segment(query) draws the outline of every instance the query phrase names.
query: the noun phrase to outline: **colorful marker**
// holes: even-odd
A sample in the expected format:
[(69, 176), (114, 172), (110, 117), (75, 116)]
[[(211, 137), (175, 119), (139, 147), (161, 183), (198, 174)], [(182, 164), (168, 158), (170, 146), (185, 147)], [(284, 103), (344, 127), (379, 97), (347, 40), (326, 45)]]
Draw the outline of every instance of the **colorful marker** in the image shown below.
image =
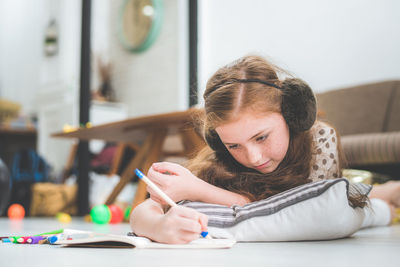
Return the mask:
[(17, 243), (22, 244), (23, 244), (27, 243), (27, 240), (31, 237), (26, 236), (24, 237), (20, 237), (17, 239)]
[(36, 236), (42, 236), (49, 235), (60, 234), (64, 232), (64, 229), (58, 229), (56, 230), (44, 233), (43, 233), (37, 235), (33, 235)]
[(40, 240), (42, 240), (45, 238), (42, 236), (34, 236), (30, 237), (27, 241), (27, 243), (32, 244), (38, 244)]
[(55, 235), (53, 236), (49, 236), (47, 239), (50, 244), (54, 244), (59, 238), (59, 237)]
[(19, 236), (13, 236), (15, 237), (10, 237), (11, 242), (13, 243), (17, 243), (17, 240), (21, 237)]
[[(40, 236), (44, 237), (52, 235), (61, 234), (64, 232), (64, 229), (57, 229), (52, 231), (39, 234), (33, 235), (26, 238)], [(21, 236), (16, 236), (12, 237), (7, 237), (14, 243), (18, 243), (18, 239), (20, 239), (20, 241), (24, 241), (23, 240), (19, 238), (24, 238)]]
[[(151, 188), (165, 201), (172, 207), (177, 206), (177, 204), (170, 198), (158, 187), (147, 177), (139, 170), (137, 169), (135, 169), (135, 174), (142, 180)], [(201, 232), (201, 236), (205, 238), (211, 239), (211, 238), (206, 231), (202, 231), (204, 232)]]
[(44, 238), (44, 239), (38, 241), (38, 244), (48, 244), (49, 243), (47, 239), (48, 238)]

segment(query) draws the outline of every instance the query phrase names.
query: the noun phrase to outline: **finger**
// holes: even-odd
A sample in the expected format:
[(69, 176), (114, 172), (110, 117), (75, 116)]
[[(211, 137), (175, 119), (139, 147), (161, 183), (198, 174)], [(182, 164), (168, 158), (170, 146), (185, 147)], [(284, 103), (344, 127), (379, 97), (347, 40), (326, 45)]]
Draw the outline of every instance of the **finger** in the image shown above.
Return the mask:
[(150, 168), (148, 172), (148, 178), (155, 184), (162, 189), (163, 183), (165, 180), (164, 174), (161, 173), (157, 171), (152, 168)]
[(190, 233), (199, 235), (201, 232), (201, 226), (198, 220), (189, 219), (185, 218), (181, 218), (180, 223), (180, 230), (183, 231)]
[(391, 221), (396, 217), (396, 213), (395, 208), (394, 206), (389, 204), (389, 206), (391, 217)]
[(208, 228), (208, 216), (202, 213), (200, 213), (200, 215), (199, 222), (201, 226), (201, 230), (204, 231), (209, 231), (207, 230)]
[(394, 181), (391, 184), (392, 189), (393, 187), (393, 191), (391, 201), (395, 208), (399, 208), (400, 206), (400, 181)]
[(184, 243), (188, 243), (199, 238), (199, 234), (198, 233), (188, 232), (183, 230), (181, 231), (180, 232), (180, 240)]
[(397, 208), (399, 208), (400, 206), (400, 194), (398, 197), (393, 199), (391, 203)]
[(180, 206), (173, 206), (175, 207), (171, 207), (171, 209), (167, 212), (173, 214), (173, 216), (178, 216), (177, 220), (179, 221), (179, 229), (191, 232), (194, 232), (199, 234), (201, 232), (202, 226), (200, 223), (200, 216), (201, 214), (193, 209)]
[(160, 204), (160, 205), (164, 205), (163, 200), (154, 195), (150, 195), (150, 199), (151, 199), (156, 202)]
[(152, 168), (158, 172), (170, 175), (177, 175), (181, 173), (184, 168), (180, 165), (175, 163), (167, 162), (158, 162), (152, 164)]
[(150, 198), (159, 203), (163, 205), (167, 204), (157, 193), (150, 188), (148, 186), (148, 190), (147, 190), (150, 195)]
[(147, 192), (151, 195), (153, 195), (158, 196), (158, 195), (151, 187), (147, 186), (146, 189), (147, 187)]
[(189, 208), (182, 206), (177, 206), (178, 211), (176, 212), (183, 218), (185, 218), (194, 220), (199, 221), (200, 217), (200, 213), (195, 210), (191, 208)]
[(150, 198), (157, 202), (161, 204), (164, 204), (161, 202), (163, 202), (162, 198), (153, 190), (149, 187), (147, 187), (147, 191), (150, 195)]
[(178, 236), (174, 237), (172, 240), (171, 244), (186, 244), (190, 242), (187, 237), (185, 237), (183, 233), (179, 232)]
[[(207, 231), (208, 219), (208, 217), (204, 214), (198, 212), (190, 208), (182, 207), (176, 211), (177, 213), (182, 219), (189, 220), (196, 224), (196, 229), (195, 227), (196, 233), (199, 229), (198, 226), (200, 226), (200, 232), (205, 231)], [(185, 230), (187, 230), (194, 229), (192, 228), (188, 229)], [(186, 225), (190, 228), (191, 226)]]

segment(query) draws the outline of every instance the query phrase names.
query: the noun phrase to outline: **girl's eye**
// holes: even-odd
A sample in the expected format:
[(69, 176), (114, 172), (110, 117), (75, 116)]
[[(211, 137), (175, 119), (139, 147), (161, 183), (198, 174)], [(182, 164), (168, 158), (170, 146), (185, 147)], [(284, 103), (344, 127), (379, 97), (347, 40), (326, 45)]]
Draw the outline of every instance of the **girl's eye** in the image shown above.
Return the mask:
[(228, 149), (234, 149), (238, 148), (238, 145), (236, 144), (232, 145), (230, 145), (229, 144)]
[(268, 135), (262, 135), (264, 136), (257, 137), (256, 140), (257, 142), (264, 141), (266, 138), (267, 140)]

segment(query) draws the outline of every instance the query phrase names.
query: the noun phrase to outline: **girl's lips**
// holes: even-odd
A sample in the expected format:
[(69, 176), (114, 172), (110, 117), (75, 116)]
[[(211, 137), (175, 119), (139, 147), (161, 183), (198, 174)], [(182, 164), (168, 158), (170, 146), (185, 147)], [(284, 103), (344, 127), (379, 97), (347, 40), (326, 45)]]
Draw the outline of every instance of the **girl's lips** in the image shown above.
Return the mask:
[(268, 160), (268, 161), (260, 165), (254, 167), (257, 169), (263, 169), (264, 168), (269, 164), (270, 160)]

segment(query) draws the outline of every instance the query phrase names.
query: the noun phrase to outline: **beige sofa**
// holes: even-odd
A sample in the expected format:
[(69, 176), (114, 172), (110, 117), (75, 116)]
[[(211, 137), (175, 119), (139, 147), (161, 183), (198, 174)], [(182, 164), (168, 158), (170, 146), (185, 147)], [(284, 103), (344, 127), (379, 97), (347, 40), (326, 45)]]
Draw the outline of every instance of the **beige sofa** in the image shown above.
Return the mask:
[(343, 151), (347, 161), (347, 168), (351, 168), (364, 169), (389, 175), (395, 179), (400, 179), (400, 81), (385, 81), (380, 82), (333, 90), (317, 94), (317, 102), (320, 119), (324, 120), (334, 125), (341, 137)]

